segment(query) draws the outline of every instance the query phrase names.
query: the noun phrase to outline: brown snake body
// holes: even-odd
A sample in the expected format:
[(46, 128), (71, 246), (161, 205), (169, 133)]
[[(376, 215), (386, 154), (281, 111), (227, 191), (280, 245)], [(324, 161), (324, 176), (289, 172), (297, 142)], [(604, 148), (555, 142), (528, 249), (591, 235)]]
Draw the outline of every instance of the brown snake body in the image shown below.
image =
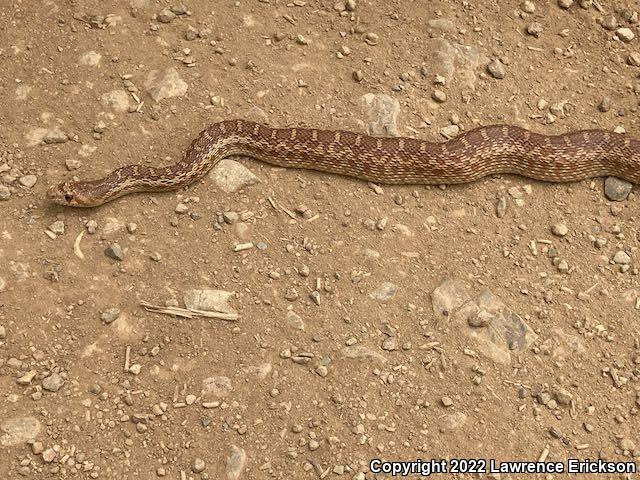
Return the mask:
[(182, 160), (174, 165), (156, 168), (138, 165), (124, 166), (98, 180), (62, 183), (48, 189), (48, 196), (54, 203), (78, 207), (97, 206), (132, 192), (173, 190), (188, 185), (201, 178), (223, 158), (236, 155), (248, 156), (280, 167), (308, 169), (344, 175), (382, 184), (454, 184), (471, 182), (492, 174), (515, 174), (550, 182), (568, 182), (594, 177), (612, 175), (634, 183), (640, 183), (640, 142), (627, 134), (610, 133), (602, 130), (583, 130), (555, 136), (541, 135), (516, 126), (487, 126), (474, 129), (442, 143), (399, 137), (376, 137), (345, 131), (333, 131), (304, 128), (274, 128), (244, 120), (230, 120), (214, 124), (202, 131), (188, 147)]

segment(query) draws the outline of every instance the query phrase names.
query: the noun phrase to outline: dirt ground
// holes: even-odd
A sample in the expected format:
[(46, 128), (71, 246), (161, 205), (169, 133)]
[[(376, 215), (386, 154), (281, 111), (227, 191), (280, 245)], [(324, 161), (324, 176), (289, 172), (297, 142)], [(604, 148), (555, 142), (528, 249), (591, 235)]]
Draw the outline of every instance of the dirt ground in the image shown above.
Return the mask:
[[(178, 161), (189, 142), (208, 124), (240, 117), (279, 127), (300, 126), (394, 134), (438, 141), (480, 125), (516, 124), (546, 135), (593, 127), (639, 134), (640, 56), (637, 3), (581, 1), (434, 1), (191, 0), (184, 6), (157, 0), (112, 1), (14, 0), (0, 9), (0, 478), (197, 479), (392, 478), (369, 470), (372, 458), (394, 461), (468, 458), (524, 461), (586, 459), (636, 463), (640, 457), (640, 365), (638, 196), (617, 184), (621, 202), (608, 199), (602, 178), (557, 185), (504, 174), (461, 186), (378, 186), (345, 177), (272, 167), (250, 159), (236, 159), (260, 180), (228, 193), (210, 176), (179, 192), (129, 195), (96, 209), (72, 209), (47, 202), (46, 188), (64, 180), (97, 178), (125, 164), (163, 165)], [(222, 303), (232, 319), (178, 316), (148, 311), (140, 303), (184, 308), (184, 298), (207, 293)], [(459, 311), (487, 290), (500, 300), (500, 312), (466, 317)], [(520, 475), (488, 472), (432, 475), (436, 478), (576, 478), (566, 473)], [(498, 318), (517, 326), (511, 338), (489, 338)], [(636, 478), (627, 473), (581, 474), (583, 478)]]

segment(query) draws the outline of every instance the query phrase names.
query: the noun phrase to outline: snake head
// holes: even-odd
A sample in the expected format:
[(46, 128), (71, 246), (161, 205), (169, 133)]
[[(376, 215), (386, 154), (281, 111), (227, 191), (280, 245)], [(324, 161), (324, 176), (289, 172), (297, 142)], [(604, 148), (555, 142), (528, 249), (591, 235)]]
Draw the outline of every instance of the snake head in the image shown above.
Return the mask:
[(53, 186), (48, 189), (47, 194), (48, 199), (53, 203), (65, 206), (78, 207), (92, 207), (100, 204), (93, 201), (91, 196), (83, 195), (81, 186), (77, 183), (68, 181)]

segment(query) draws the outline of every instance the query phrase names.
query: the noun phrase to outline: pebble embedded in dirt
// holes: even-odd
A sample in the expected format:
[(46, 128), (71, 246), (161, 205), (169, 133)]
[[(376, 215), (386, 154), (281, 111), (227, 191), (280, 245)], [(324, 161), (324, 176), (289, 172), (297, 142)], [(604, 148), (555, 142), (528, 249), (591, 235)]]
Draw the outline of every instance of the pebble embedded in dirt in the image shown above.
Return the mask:
[(47, 377), (43, 379), (42, 383), (42, 387), (46, 390), (52, 392), (56, 392), (64, 385), (65, 381), (59, 373), (53, 373)]
[(504, 65), (499, 60), (495, 59), (487, 65), (487, 69), (491, 76), (496, 79), (504, 79), (506, 75), (506, 71)]
[(117, 243), (111, 243), (104, 251), (105, 255), (110, 258), (120, 261), (124, 260), (124, 252), (121, 246)]
[(616, 177), (607, 177), (605, 181), (605, 187), (604, 192), (606, 197), (611, 200), (616, 201), (623, 201), (627, 199), (633, 188), (633, 184), (624, 180), (620, 179)]

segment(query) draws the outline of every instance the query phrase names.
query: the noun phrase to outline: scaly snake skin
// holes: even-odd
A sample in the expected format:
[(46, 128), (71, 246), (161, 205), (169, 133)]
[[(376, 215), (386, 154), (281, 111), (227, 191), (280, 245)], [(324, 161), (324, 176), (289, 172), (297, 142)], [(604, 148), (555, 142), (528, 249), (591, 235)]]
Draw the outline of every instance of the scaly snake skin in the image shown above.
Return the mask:
[(98, 180), (62, 183), (49, 189), (48, 196), (54, 203), (77, 207), (91, 207), (103, 204), (123, 195), (135, 192), (172, 190), (186, 186), (201, 178), (223, 158), (235, 155), (248, 156), (280, 167), (308, 169), (344, 175), (382, 184), (454, 184), (471, 182), (492, 174), (515, 174), (550, 182), (570, 182), (593, 177), (613, 175), (634, 183), (640, 183), (640, 142), (626, 134), (611, 133), (601, 130), (585, 130), (554, 136), (538, 134), (516, 126), (489, 126), (476, 128), (446, 142), (436, 143), (410, 138), (381, 138), (345, 131), (332, 131), (304, 128), (274, 128), (244, 120), (218, 122), (204, 130), (189, 146), (182, 160), (173, 166), (156, 168), (138, 165), (125, 166)]

